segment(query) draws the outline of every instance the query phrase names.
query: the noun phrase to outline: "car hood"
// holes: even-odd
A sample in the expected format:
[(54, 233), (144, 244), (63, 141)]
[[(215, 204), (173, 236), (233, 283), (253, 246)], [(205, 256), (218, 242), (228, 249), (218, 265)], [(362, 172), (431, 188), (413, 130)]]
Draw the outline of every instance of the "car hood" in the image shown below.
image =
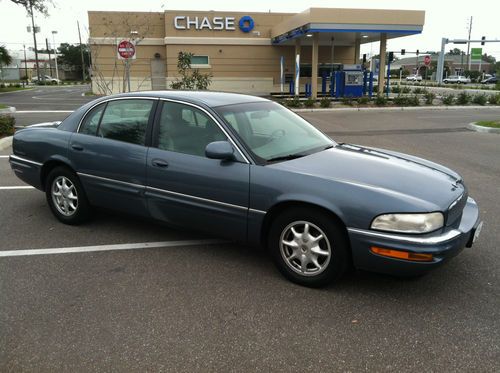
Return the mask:
[(416, 157), (391, 151), (346, 144), (339, 144), (333, 148), (296, 159), (271, 165), (269, 167), (342, 182), (360, 185), (369, 188), (389, 191), (394, 194), (408, 196), (432, 203), (444, 210), (464, 192), (465, 188), (459, 175), (453, 171), (441, 165)]

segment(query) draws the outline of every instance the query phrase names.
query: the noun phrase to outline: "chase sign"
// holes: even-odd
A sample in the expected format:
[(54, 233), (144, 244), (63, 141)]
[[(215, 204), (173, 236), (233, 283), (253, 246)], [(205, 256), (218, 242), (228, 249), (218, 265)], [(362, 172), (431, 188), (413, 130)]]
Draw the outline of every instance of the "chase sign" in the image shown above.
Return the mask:
[[(209, 30), (217, 30), (234, 31), (236, 28), (236, 22), (235, 17), (200, 17), (196, 16), (192, 17), (188, 16), (176, 16), (174, 19), (174, 28), (178, 30), (187, 30), (191, 29), (202, 30), (206, 29)], [(238, 26), (241, 31), (246, 32), (250, 32), (254, 27), (254, 20), (249, 16), (243, 16), (238, 21)]]

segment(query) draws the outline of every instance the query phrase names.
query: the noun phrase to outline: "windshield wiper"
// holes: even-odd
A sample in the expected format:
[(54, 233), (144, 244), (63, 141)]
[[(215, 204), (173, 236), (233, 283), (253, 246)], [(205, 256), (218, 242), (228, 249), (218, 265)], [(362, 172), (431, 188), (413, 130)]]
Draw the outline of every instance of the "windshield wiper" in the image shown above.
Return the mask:
[(291, 160), (306, 156), (306, 154), (302, 154), (298, 153), (296, 154), (291, 154), (283, 156), (279, 156), (266, 160), (267, 163), (279, 161)]

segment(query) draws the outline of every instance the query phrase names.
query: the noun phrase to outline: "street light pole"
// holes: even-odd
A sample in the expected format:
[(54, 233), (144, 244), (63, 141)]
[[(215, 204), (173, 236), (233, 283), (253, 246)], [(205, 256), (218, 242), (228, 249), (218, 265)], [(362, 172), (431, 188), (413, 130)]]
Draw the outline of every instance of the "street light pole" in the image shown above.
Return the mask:
[(24, 56), (25, 72), (25, 80), (27, 84), (28, 82), (28, 72), (27, 63), (26, 52), (26, 48), (25, 44), (23, 44)]
[(82, 66), (82, 78), (84, 82), (85, 80), (85, 65), (83, 52), (83, 48), (81, 40), (81, 35), (80, 30), (79, 21), (77, 21), (78, 32), (80, 47), (81, 58)]
[(468, 38), (467, 49), (467, 59), (468, 69), (470, 72), (471, 68), (471, 64), (470, 51), (471, 33), (472, 27), (472, 23), (473, 17), (471, 16), (470, 18)]
[(32, 27), (34, 43), (35, 55), (35, 61), (37, 74), (38, 82), (40, 82), (40, 75), (39, 64), (37, 48), (36, 33), (35, 25), (34, 21), (34, 17), (32, 0), (29, 0), (30, 11), (32, 23)]
[(55, 41), (55, 34), (57, 34), (57, 31), (52, 31), (53, 43), (54, 52), (55, 64), (56, 74), (56, 78), (59, 79), (58, 67), (57, 54), (57, 49)]

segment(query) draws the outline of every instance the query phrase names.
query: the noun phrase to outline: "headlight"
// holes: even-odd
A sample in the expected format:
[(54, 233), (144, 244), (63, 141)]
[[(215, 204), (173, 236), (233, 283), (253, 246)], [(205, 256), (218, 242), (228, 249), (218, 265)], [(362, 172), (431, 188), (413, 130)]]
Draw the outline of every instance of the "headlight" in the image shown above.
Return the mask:
[(375, 230), (409, 233), (427, 233), (438, 229), (442, 227), (444, 223), (444, 218), (442, 213), (438, 212), (432, 212), (434, 213), (412, 214), (384, 214), (379, 216), (374, 219), (370, 227)]

